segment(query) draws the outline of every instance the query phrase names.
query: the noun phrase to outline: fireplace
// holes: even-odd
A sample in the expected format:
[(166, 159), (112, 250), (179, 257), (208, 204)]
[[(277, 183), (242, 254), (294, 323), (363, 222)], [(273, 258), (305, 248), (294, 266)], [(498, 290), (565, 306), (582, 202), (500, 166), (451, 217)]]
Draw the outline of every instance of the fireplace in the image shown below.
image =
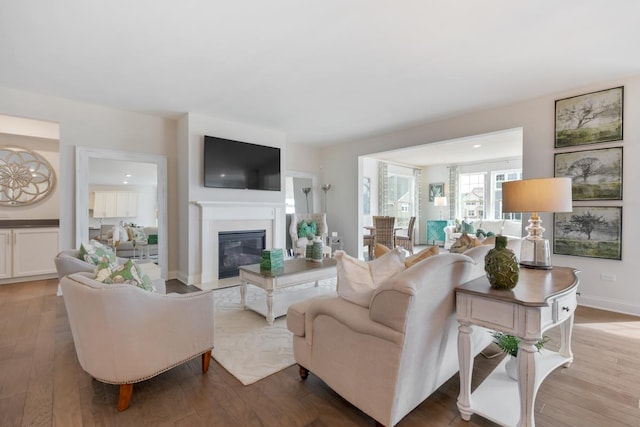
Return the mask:
[(218, 278), (220, 279), (239, 275), (238, 267), (244, 265), (260, 263), (262, 251), (265, 247), (266, 230), (245, 230), (243, 231), (222, 231), (218, 233), (218, 251), (219, 255), (218, 272)]

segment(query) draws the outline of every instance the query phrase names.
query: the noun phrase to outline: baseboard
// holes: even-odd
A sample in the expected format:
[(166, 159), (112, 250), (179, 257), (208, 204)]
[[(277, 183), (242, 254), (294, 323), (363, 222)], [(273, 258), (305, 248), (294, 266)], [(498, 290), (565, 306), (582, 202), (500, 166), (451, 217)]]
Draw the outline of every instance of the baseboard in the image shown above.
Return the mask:
[(632, 315), (636, 316), (640, 316), (640, 307), (617, 300), (598, 297), (579, 296), (579, 305), (599, 309)]

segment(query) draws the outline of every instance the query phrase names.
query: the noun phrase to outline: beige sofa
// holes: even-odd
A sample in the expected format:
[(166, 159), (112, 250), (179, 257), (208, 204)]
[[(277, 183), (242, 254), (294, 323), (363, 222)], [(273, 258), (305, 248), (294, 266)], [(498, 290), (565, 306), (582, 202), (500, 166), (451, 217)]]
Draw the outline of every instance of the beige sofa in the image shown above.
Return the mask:
[[(474, 237), (476, 230), (481, 229), (488, 233), (491, 232), (495, 235), (501, 234), (510, 237), (523, 237), (522, 225), (521, 222), (509, 220), (483, 220), (475, 220), (471, 222), (474, 229)], [(456, 231), (456, 225), (452, 225), (444, 228), (446, 238), (445, 241), (444, 249), (449, 249), (453, 242), (463, 234)]]
[[(471, 256), (456, 254), (444, 254), (430, 257), (388, 279), (374, 291), (369, 308), (354, 304), (338, 296), (317, 297), (292, 305), (287, 312), (287, 326), (293, 334), (294, 356), (303, 378), (310, 372), (319, 377), (341, 396), (383, 425), (392, 427), (458, 371), (457, 337), (458, 325), (455, 316), (455, 288), (476, 275), (485, 273), (479, 262), (490, 248), (485, 245), (468, 251)], [(489, 344), (492, 337), (484, 328), (476, 327), (472, 335), (475, 355)]]
[(135, 246), (133, 240), (120, 241), (116, 249), (117, 255), (124, 258), (144, 258), (148, 256), (149, 258), (157, 257), (158, 253), (158, 247), (157, 243), (147, 243), (149, 236), (154, 235), (156, 236), (156, 242), (157, 242), (157, 237), (158, 231), (157, 227), (144, 227), (144, 232), (147, 237), (147, 241), (142, 245), (138, 244)]

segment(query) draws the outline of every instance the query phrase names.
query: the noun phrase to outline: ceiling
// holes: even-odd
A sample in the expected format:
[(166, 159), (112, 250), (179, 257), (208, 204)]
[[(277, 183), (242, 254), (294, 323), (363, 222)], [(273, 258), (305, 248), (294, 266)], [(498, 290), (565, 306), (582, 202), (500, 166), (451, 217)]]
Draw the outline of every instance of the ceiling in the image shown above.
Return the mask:
[(188, 112), (284, 131), (289, 142), (324, 144), (364, 137), (447, 117), (602, 82), (640, 74), (640, 55), (635, 54), (640, 36), (640, 2), (625, 0), (543, 0), (532, 2), (505, 0), (462, 0), (452, 1), (420, 0), (334, 0), (312, 1), (286, 0), (184, 0), (177, 2), (148, 0), (96, 2), (77, 0), (39, 1), (3, 0), (0, 6), (0, 85), (74, 100), (171, 117)]
[(377, 159), (400, 164), (419, 167), (438, 165), (449, 165), (487, 162), (498, 159), (517, 158), (522, 158), (522, 142), (523, 134), (522, 129), (518, 128), (486, 134), (434, 143), (403, 149), (388, 151), (367, 156)]
[(112, 186), (116, 185), (135, 186), (157, 186), (157, 165), (153, 163), (146, 163), (93, 158), (89, 158), (89, 185), (107, 185)]

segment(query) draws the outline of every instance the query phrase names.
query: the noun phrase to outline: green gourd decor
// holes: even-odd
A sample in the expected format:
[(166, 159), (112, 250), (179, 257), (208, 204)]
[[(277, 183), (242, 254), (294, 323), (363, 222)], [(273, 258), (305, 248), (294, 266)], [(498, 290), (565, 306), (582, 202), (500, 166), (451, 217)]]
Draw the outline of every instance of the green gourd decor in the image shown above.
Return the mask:
[(492, 288), (497, 289), (509, 290), (515, 287), (518, 281), (519, 273), (518, 261), (513, 251), (507, 248), (507, 237), (499, 235), (495, 239), (495, 247), (489, 251), (485, 257), (485, 271)]

